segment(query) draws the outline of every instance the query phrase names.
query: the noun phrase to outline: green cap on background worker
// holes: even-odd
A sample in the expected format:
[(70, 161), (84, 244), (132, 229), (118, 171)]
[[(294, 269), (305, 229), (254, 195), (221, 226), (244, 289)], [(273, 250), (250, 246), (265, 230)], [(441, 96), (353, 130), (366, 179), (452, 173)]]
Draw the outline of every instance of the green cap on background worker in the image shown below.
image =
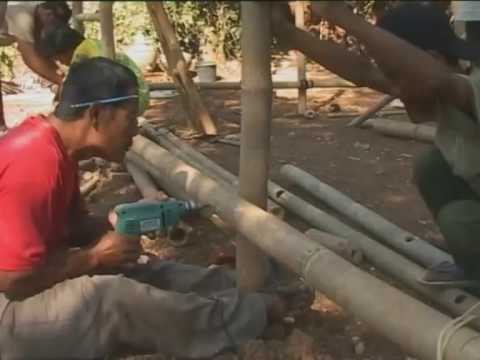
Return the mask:
[[(107, 57), (106, 49), (101, 41), (93, 39), (87, 39), (80, 33), (67, 25), (61, 25), (46, 31), (36, 45), (37, 50), (44, 56), (52, 58), (64, 65), (70, 66), (72, 64), (84, 59), (96, 57)], [(143, 114), (148, 107), (149, 103), (149, 88), (140, 69), (131, 58), (121, 52), (117, 52), (115, 56), (115, 61), (129, 68), (135, 75), (137, 79), (139, 92), (139, 115)]]

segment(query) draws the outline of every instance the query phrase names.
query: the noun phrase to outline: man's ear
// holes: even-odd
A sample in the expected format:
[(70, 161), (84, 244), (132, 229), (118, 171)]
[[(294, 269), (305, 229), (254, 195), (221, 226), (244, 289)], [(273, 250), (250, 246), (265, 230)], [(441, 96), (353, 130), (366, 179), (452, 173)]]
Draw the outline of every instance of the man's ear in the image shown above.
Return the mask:
[(88, 110), (87, 109), (88, 113), (89, 119), (93, 128), (97, 131), (98, 131), (100, 126), (102, 113), (102, 109), (100, 105), (95, 104), (91, 106), (90, 106)]

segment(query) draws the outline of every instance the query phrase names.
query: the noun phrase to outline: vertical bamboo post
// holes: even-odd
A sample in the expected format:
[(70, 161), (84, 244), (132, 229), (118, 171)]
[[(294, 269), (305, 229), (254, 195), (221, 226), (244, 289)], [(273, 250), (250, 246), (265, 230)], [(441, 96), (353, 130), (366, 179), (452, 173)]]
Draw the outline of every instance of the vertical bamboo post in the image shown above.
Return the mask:
[(182, 103), (189, 118), (193, 123), (195, 130), (200, 131), (207, 135), (218, 135), (218, 130), (216, 124), (210, 115), (204, 103), (196, 86), (188, 73), (188, 65), (184, 58), (176, 37), (175, 31), (169, 20), (161, 1), (147, 1), (147, 7), (159, 41), (167, 61), (169, 74), (174, 82), (177, 90), (179, 92)]
[[(242, 106), (241, 125), (240, 171), (239, 196), (265, 210), (267, 203), (267, 186), (269, 167), (272, 94), (271, 63), (271, 49), (272, 39), (270, 2), (241, 1), (241, 17), (242, 33), (241, 37), (242, 59), (242, 85), (241, 102)], [(245, 291), (258, 289), (264, 284), (267, 274), (267, 264), (266, 257), (258, 247), (245, 238), (239, 236), (237, 243), (237, 263), (238, 285), (240, 289)]]
[[(306, 68), (305, 57), (302, 52), (296, 51), (296, 56), (298, 79), (300, 86), (298, 90), (298, 114), (304, 114), (307, 109), (307, 89), (301, 84), (304, 84), (306, 79)], [(296, 1), (295, 6), (295, 23), (298, 28), (304, 29), (305, 22), (304, 15), (305, 5), (305, 1)]]
[(100, 1), (99, 7), (100, 13), (101, 39), (104, 45), (106, 50), (106, 54), (110, 59), (114, 59), (115, 55), (115, 42), (114, 38), (113, 17), (113, 1)]
[(76, 16), (83, 13), (83, 1), (72, 1), (72, 16), (73, 14), (72, 20), (72, 24), (74, 29), (84, 34), (85, 30), (83, 22), (76, 19)]
[[(3, 99), (1, 81), (1, 72), (0, 74), (0, 128), (6, 126), (5, 121), (3, 105)], [(5, 2), (0, 2), (0, 28), (3, 26), (5, 18), (5, 14), (7, 9), (7, 1), (3, 1)]]

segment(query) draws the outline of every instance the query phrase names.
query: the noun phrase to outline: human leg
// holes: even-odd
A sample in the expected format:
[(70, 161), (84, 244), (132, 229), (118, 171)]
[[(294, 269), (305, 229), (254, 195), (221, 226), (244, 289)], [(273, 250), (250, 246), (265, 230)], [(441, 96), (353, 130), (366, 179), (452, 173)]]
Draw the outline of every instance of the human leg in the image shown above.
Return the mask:
[(452, 170), (446, 161), (438, 148), (433, 148), (428, 151), (416, 159), (414, 166), (414, 181), (423, 199), (431, 212), (435, 220), (439, 212), (443, 207), (455, 201), (464, 200), (480, 199), (465, 180), (453, 174)]
[(466, 181), (454, 174), (438, 149), (433, 148), (416, 160), (414, 168), (414, 176), (417, 187), (424, 200), (431, 212), (444, 238), (448, 248), (454, 259), (455, 264), (444, 262), (432, 266), (420, 280), (423, 284), (439, 286), (465, 286), (478, 285), (475, 279), (477, 272), (477, 264), (480, 253), (480, 243), (477, 238), (480, 228), (480, 198), (470, 187)]
[(468, 276), (480, 280), (480, 201), (474, 200), (461, 200), (450, 203), (441, 209), (437, 217), (437, 223), (448, 245), (450, 251), (456, 263), (465, 271)]
[(2, 359), (63, 358), (76, 357), (86, 359), (107, 355), (122, 345), (143, 351), (159, 352), (179, 357), (199, 358), (208, 357), (260, 335), (266, 325), (267, 317), (265, 298), (258, 294), (241, 294), (234, 289), (219, 291), (208, 296), (201, 296), (192, 292), (184, 293), (163, 290), (122, 276), (96, 276), (80, 278), (64, 282), (38, 295), (20, 302), (13, 302), (8, 305), (3, 317), (0, 329), (1, 353)]

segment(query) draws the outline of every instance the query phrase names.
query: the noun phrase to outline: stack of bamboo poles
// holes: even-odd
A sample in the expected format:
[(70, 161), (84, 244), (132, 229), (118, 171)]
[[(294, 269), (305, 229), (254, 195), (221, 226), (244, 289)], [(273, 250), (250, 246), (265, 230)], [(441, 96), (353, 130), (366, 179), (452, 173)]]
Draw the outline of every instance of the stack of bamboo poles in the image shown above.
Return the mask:
[[(409, 353), (423, 359), (435, 359), (437, 341), (444, 328), (452, 320), (448, 315), (461, 315), (480, 300), (461, 289), (433, 289), (420, 285), (417, 280), (427, 266), (438, 261), (451, 259), (448, 254), (389, 222), (297, 168), (287, 165), (282, 168), (282, 176), (302, 186), (333, 209), (343, 213), (355, 224), (359, 224), (362, 231), (354, 229), (269, 180), (268, 191), (271, 200), (299, 216), (312, 226), (305, 236), (276, 217), (241, 199), (238, 195), (238, 178), (233, 175), (167, 131), (158, 131), (145, 123), (142, 131), (143, 135), (136, 138), (128, 159), (148, 172), (165, 191), (173, 196), (193, 200), (211, 205), (220, 217), (265, 252), (278, 260), (305, 279), (307, 283), (318, 289), (381, 333), (404, 348)], [(444, 359), (477, 359), (480, 349), (480, 335), (469, 328), (462, 328), (453, 335), (444, 352)], [(373, 277), (356, 266), (364, 257), (380, 271), (387, 274), (415, 292), (424, 303)], [(473, 327), (480, 330), (480, 322), (473, 322)], [(432, 302), (439, 310), (430, 307)]]

